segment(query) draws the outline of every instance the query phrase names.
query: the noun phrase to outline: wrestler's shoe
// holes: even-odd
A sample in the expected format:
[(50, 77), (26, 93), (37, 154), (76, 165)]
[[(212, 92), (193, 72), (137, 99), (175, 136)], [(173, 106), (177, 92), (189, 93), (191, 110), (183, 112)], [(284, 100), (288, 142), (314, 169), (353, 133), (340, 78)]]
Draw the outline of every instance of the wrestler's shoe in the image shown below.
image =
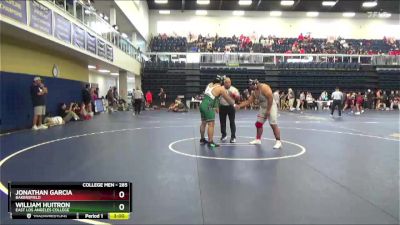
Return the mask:
[(261, 140), (260, 139), (256, 139), (250, 142), (249, 143), (249, 144), (256, 145), (261, 145)]
[(208, 141), (204, 138), (202, 139), (200, 139), (200, 144), (203, 145), (208, 143)]
[(220, 147), (220, 145), (213, 142), (208, 142), (208, 147), (213, 148)]
[(273, 145), (273, 149), (281, 149), (282, 148), (282, 144), (281, 141), (277, 140), (274, 146)]

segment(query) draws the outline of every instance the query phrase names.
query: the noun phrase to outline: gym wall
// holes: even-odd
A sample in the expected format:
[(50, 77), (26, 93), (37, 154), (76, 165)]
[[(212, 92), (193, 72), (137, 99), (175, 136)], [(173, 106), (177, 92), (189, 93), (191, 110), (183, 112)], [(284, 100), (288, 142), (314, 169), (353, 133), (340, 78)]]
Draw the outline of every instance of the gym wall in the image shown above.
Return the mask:
[[(49, 91), (46, 101), (47, 111), (54, 116), (57, 112), (57, 108), (60, 102), (81, 102), (81, 90), (88, 81), (88, 71), (86, 62), (82, 62), (69, 56), (48, 48), (39, 47), (34, 44), (20, 41), (2, 34), (0, 48), (1, 53), (0, 76), (0, 97), (1, 101), (0, 118), (0, 132), (26, 128), (32, 126), (32, 121), (33, 111), (30, 93), (30, 89), (34, 76), (41, 76)], [(56, 79), (51, 72), (55, 63), (59, 69), (59, 75)]]

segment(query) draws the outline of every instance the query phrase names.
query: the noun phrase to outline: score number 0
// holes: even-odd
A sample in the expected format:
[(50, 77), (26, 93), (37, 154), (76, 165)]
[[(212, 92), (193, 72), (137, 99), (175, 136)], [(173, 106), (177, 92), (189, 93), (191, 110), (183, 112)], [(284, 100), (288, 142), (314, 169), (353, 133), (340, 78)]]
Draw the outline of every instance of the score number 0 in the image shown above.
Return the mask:
[[(124, 191), (120, 191), (118, 195), (119, 197), (119, 198), (123, 199), (125, 196), (125, 192)], [(123, 211), (125, 207), (125, 205), (121, 203), (120, 205), (119, 203), (119, 210)]]
[[(125, 195), (124, 191), (120, 191), (119, 194), (118, 194), (121, 199), (122, 199), (126, 196)], [(128, 187), (128, 184), (126, 183), (119, 183), (119, 187)], [(120, 204), (119, 206), (119, 210), (123, 211), (125, 207), (125, 206), (124, 204)]]

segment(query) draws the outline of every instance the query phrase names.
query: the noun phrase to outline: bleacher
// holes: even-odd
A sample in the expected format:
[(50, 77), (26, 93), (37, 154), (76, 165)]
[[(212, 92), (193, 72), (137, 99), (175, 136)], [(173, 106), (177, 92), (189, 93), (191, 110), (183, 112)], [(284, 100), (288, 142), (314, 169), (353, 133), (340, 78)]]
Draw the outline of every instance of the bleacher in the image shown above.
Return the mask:
[[(305, 53), (320, 53), (343, 54), (361, 54), (365, 55), (370, 54), (379, 54), (383, 53), (388, 54), (391, 52), (398, 52), (400, 47), (400, 40), (395, 40), (393, 44), (390, 44), (383, 39), (338, 39), (331, 43), (326, 40), (328, 39), (316, 38), (306, 41), (301, 41), (297, 38), (275, 37), (269, 39), (266, 37), (261, 37), (256, 40), (249, 41), (235, 37), (203, 37), (189, 43), (186, 37), (176, 36), (178, 37), (168, 37), (165, 35), (152, 37), (149, 48), (153, 52), (225, 52), (227, 46), (235, 46), (228, 51), (235, 52), (273, 53), (283, 53), (292, 52), (293, 45), (298, 45), (297, 53), (299, 52), (300, 48), (304, 49)], [(274, 43), (269, 47), (262, 44), (265, 39), (274, 41)], [(211, 41), (212, 47), (211, 49), (207, 46)], [(343, 47), (345, 42), (347, 47)], [(199, 47), (200, 44), (204, 47)]]
[(159, 62), (155, 63), (147, 62), (144, 68), (142, 83), (144, 92), (148, 90), (157, 94), (162, 86), (168, 94), (168, 101), (172, 101), (177, 95), (183, 95), (187, 98), (200, 94), (204, 91), (205, 86), (213, 80), (217, 74), (222, 74), (231, 77), (234, 85), (241, 91), (248, 87), (248, 79), (257, 79), (268, 84), (274, 89), (286, 90), (292, 88), (297, 91), (309, 91), (317, 96), (324, 90), (331, 92), (338, 85), (342, 90), (363, 91), (370, 89), (376, 89), (381, 85), (385, 84), (385, 88), (390, 88), (395, 89), (394, 85), (399, 83), (400, 76), (392, 76), (388, 79), (383, 76), (379, 76), (374, 67), (362, 65), (355, 63), (283, 63), (275, 65), (265, 65), (263, 68), (251, 66), (230, 67), (223, 64), (207, 64), (209, 65), (191, 63), (187, 64), (182, 62)]

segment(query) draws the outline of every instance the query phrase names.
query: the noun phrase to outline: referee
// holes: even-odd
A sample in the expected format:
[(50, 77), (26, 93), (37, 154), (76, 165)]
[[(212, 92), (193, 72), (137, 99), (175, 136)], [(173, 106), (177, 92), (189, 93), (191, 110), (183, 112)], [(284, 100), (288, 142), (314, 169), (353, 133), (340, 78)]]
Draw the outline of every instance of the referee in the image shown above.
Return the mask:
[[(229, 117), (231, 133), (231, 136), (230, 143), (234, 143), (236, 142), (236, 138), (235, 134), (236, 132), (235, 117), (235, 108), (227, 102), (224, 98), (220, 98), (219, 111), (220, 124), (222, 137), (221, 136), (221, 141), (226, 141), (227, 139), (226, 126), (226, 120), (227, 116)], [(226, 77), (224, 80), (224, 86), (229, 96), (236, 100), (239, 98), (239, 93), (237, 89), (235, 87), (231, 86), (231, 82), (230, 78)]]
[(336, 87), (335, 92), (332, 93), (331, 97), (333, 101), (331, 108), (331, 117), (333, 117), (333, 114), (336, 108), (336, 105), (338, 108), (338, 113), (340, 118), (341, 116), (341, 110), (343, 97), (343, 93), (340, 91), (338, 87)]

